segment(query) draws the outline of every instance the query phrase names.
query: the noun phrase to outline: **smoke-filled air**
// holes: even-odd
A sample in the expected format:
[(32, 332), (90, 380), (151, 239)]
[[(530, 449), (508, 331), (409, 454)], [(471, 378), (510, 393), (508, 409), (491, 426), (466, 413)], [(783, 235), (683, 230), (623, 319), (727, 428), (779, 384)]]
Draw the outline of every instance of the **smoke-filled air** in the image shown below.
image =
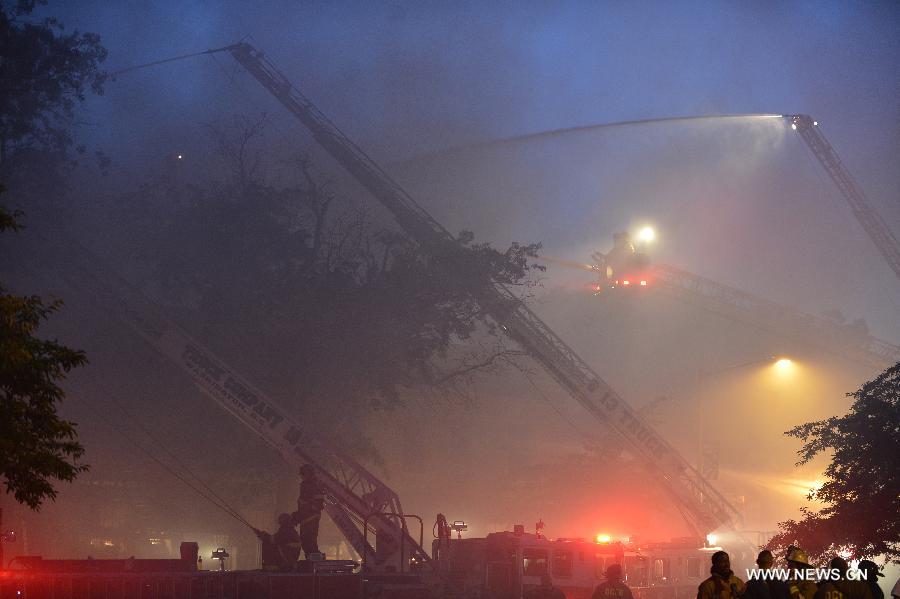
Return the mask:
[[(519, 2), (135, 2), (2, 0), (0, 6), (0, 597), (139, 597), (622, 599), (813, 599), (817, 592), (890, 594), (900, 571), (900, 194), (900, 5), (893, 3)], [(788, 571), (783, 581), (748, 580), (771, 566)], [(804, 582), (799, 567), (839, 572)]]

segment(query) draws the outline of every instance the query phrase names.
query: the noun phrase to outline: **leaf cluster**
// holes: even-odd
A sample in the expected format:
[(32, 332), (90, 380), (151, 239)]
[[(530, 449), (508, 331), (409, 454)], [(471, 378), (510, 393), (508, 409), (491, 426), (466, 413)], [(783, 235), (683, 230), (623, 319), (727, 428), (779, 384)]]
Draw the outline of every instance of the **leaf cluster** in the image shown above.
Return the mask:
[(86, 363), (84, 352), (71, 349), (53, 341), (39, 339), (36, 335), (38, 326), (62, 305), (58, 300), (46, 304), (37, 296), (22, 297), (8, 294), (0, 286), (0, 474), (5, 480), (6, 490), (15, 496), (16, 500), (37, 509), (44, 499), (57, 497), (52, 481), (71, 481), (88, 467), (77, 462), (84, 452), (76, 437), (75, 424), (58, 416), (57, 408), (65, 393), (58, 384), (70, 370)]
[(0, 164), (7, 177), (22, 158), (34, 159), (34, 151), (62, 156), (73, 143), (72, 131), (73, 109), (77, 103), (84, 100), (87, 91), (101, 95), (106, 75), (99, 69), (107, 54), (97, 34), (77, 32), (66, 33), (63, 24), (51, 17), (35, 22), (25, 19), (40, 2), (19, 0), (12, 9), (0, 6), (0, 103)]
[[(211, 330), (246, 331), (249, 338), (265, 339), (265, 351), (275, 361), (291, 361), (284, 371), (309, 397), (352, 398), (377, 407), (398, 402), (400, 388), (448, 380), (433, 362), (445, 357), (453, 345), (471, 337), (484, 313), (479, 305), (436, 261), (424, 257), (418, 247), (402, 233), (373, 225), (365, 212), (352, 207), (334, 208), (330, 190), (313, 183), (291, 188), (245, 186), (239, 195), (235, 185), (193, 189), (190, 199), (167, 219), (160, 236), (145, 253), (154, 257), (156, 278), (171, 295), (194, 307), (192, 319)], [(477, 264), (495, 274), (495, 279), (510, 284), (521, 284), (532, 270), (527, 260), (536, 253), (538, 245), (513, 245), (501, 252), (462, 233), (459, 246)]]
[(290, 163), (296, 183), (269, 185), (261, 174), (267, 169), (256, 151), (266, 120), (264, 115), (255, 120), (237, 116), (229, 123), (207, 124), (228, 176), (184, 191), (161, 190), (164, 197), (180, 197), (177, 205), (158, 210), (140, 228), (154, 231), (144, 243), (143, 254), (152, 265), (156, 282), (171, 301), (189, 309), (191, 321), (202, 328), (210, 340), (258, 339), (265, 342), (254, 357), (266, 356), (274, 388), (295, 388), (298, 403), (320, 399), (380, 407), (398, 402), (404, 388), (447, 385), (454, 378), (498, 369), (508, 361), (497, 359), (508, 352), (495, 344), (475, 350), (484, 354), (460, 356), (459, 346), (478, 331), (484, 312), (459, 279), (469, 277), (520, 286), (533, 282), (531, 273), (540, 267), (530, 264), (540, 245), (515, 243), (501, 251), (475, 241), (473, 233), (465, 231), (442, 252), (425, 254), (405, 233), (380, 222), (364, 206), (372, 201), (342, 197), (333, 183), (315, 174), (311, 159), (304, 154)]

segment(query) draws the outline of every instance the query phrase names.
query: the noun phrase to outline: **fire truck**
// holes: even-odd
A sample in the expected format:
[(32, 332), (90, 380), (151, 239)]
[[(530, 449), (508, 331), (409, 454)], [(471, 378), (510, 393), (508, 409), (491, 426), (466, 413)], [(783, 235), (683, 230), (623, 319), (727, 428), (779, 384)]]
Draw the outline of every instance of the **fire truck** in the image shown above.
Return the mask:
[(433, 560), (437, 570), (463, 597), (501, 599), (517, 599), (530, 589), (539, 586), (544, 576), (549, 576), (554, 585), (565, 593), (567, 599), (589, 599), (597, 585), (605, 580), (607, 568), (615, 563), (622, 566), (624, 581), (631, 589), (636, 599), (683, 599), (696, 596), (698, 586), (707, 576), (711, 553), (720, 548), (705, 546), (702, 539), (682, 538), (665, 542), (643, 543), (623, 540), (600, 542), (577, 538), (549, 539), (540, 534), (525, 533), (522, 526), (516, 526), (513, 531), (492, 533), (483, 538), (453, 539), (447, 534), (433, 542)]

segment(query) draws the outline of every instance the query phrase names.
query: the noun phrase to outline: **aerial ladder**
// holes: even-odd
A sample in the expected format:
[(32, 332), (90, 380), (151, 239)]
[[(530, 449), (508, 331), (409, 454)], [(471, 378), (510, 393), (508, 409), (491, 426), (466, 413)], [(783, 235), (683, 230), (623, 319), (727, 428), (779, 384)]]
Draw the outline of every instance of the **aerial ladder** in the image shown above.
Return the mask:
[(492, 280), (490, 271), (475, 261), (453, 236), (408, 195), (388, 174), (347, 137), (260, 52), (248, 43), (242, 42), (208, 52), (227, 51), (290, 112), (308, 128), (317, 142), (344, 168), (390, 211), (398, 223), (433, 262), (443, 267), (457, 284), (467, 290), (508, 336), (522, 347), (572, 397), (597, 419), (616, 432), (625, 440), (629, 451), (646, 464), (662, 483), (696, 533), (701, 536), (720, 528), (737, 528), (741, 515), (708, 481), (667, 442), (560, 338), (506, 286)]
[(799, 133), (801, 137), (833, 181), (850, 207), (855, 217), (898, 278), (900, 278), (900, 243), (883, 218), (871, 205), (862, 190), (822, 133), (817, 121), (808, 115), (785, 115), (791, 124), (791, 128)]
[(313, 433), (263, 392), (166, 316), (136, 289), (109, 268), (104, 266), (87, 250), (61, 232), (55, 232), (52, 238), (42, 239), (44, 245), (55, 249), (54, 267), (69, 284), (90, 294), (100, 307), (125, 322), (162, 355), (178, 366), (204, 394), (238, 419), (278, 452), (287, 463), (298, 468), (305, 464), (313, 464), (326, 497), (325, 511), (353, 548), (363, 559), (369, 572), (407, 572), (411, 561), (427, 569), (431, 560), (421, 541), (410, 534), (406, 519), (419, 517), (404, 513), (397, 493), (352, 457), (340, 450), (334, 441)]
[(761, 329), (803, 342), (817, 345), (832, 353), (881, 370), (900, 361), (900, 347), (872, 336), (865, 330), (800, 311), (794, 308), (765, 299), (713, 280), (669, 265), (660, 264), (652, 266), (650, 271), (654, 287), (688, 304)]

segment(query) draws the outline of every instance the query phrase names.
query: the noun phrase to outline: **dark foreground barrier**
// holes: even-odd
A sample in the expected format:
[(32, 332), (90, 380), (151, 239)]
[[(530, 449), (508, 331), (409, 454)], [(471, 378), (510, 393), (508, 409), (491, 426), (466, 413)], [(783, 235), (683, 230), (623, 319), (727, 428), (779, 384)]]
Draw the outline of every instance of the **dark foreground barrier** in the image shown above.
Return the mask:
[(143, 572), (90, 573), (5, 571), (0, 573), (0, 599), (363, 599), (363, 578), (360, 574), (336, 573), (272, 573), (259, 571)]

